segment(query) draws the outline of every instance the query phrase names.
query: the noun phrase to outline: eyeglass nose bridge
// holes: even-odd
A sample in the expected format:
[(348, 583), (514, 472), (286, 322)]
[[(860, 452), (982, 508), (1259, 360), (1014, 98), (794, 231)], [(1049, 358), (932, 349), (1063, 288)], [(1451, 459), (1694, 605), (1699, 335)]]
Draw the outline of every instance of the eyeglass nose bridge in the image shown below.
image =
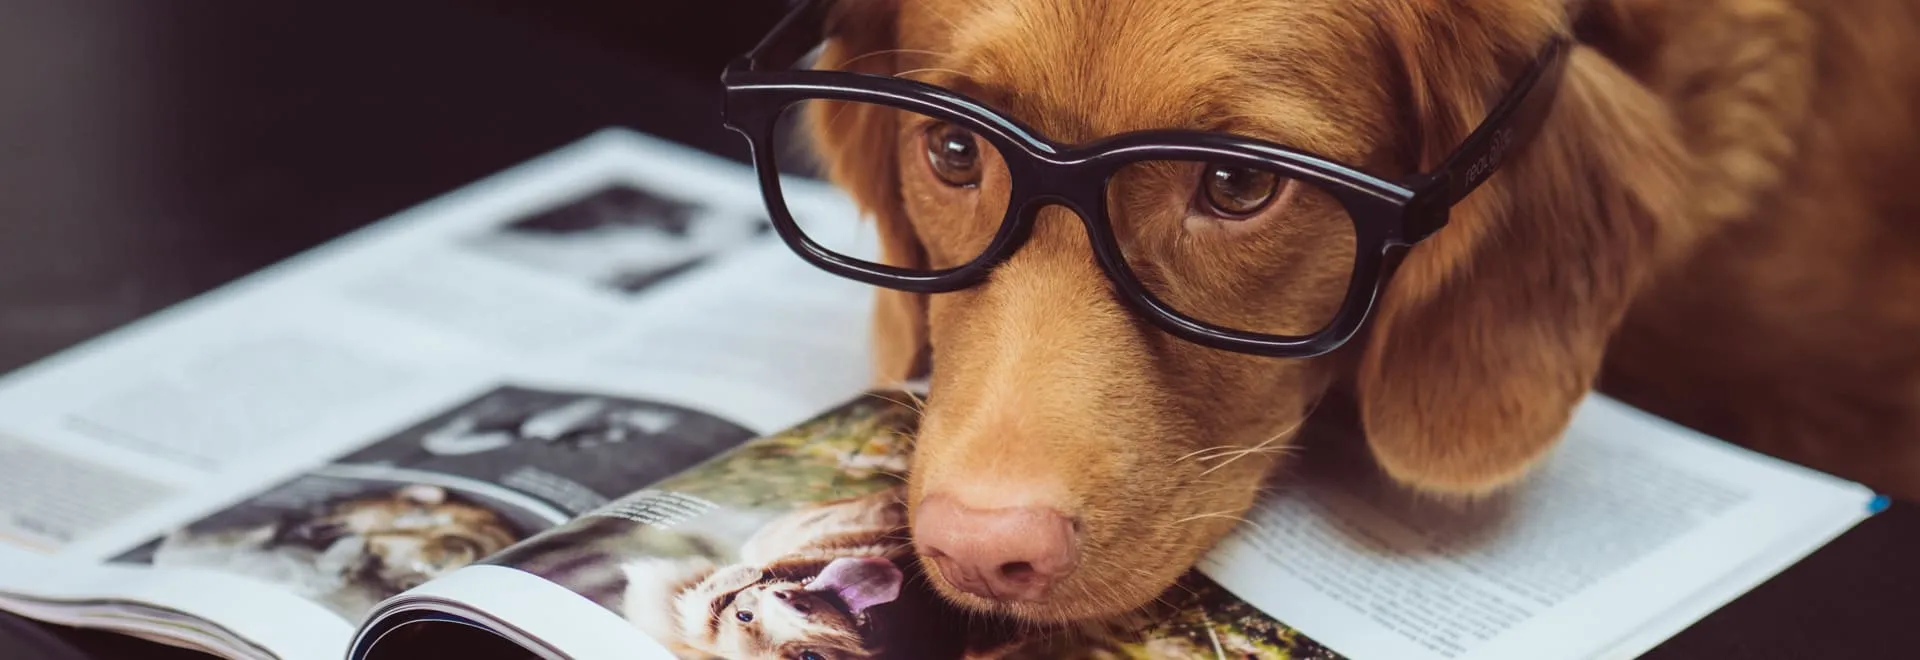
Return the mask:
[(1078, 219), (1097, 264), (1108, 279), (1121, 288), (1129, 288), (1130, 282), (1113, 228), (1107, 214), (1104, 190), (1093, 193), (1049, 190), (1033, 193), (1023, 199), (1010, 212), (1008, 234), (1001, 247), (992, 255), (985, 269), (990, 270), (1010, 259), (1030, 242), (1042, 211), (1049, 207), (1059, 207)]
[(1065, 154), (1059, 149), (1041, 149), (1029, 144), (996, 145), (1004, 151), (1010, 147), (1021, 157), (1008, 157), (1009, 175), (1016, 183), (1007, 220), (1012, 226), (1012, 238), (997, 262), (1009, 257), (1029, 240), (1039, 215), (1047, 206), (1060, 206), (1077, 216), (1097, 250), (1102, 238), (1112, 239), (1107, 222), (1105, 204), (1106, 168), (1090, 166), (1093, 161), (1084, 155)]

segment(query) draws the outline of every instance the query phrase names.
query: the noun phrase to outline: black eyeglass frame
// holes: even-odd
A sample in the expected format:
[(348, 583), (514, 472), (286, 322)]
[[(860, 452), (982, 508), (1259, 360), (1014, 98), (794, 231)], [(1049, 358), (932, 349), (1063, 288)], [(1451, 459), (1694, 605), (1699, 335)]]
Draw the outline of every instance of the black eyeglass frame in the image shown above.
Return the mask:
[[(776, 233), (803, 259), (831, 273), (879, 287), (924, 294), (948, 292), (975, 286), (1026, 242), (1040, 209), (1054, 203), (1070, 209), (1083, 221), (1098, 263), (1128, 306), (1175, 336), (1213, 348), (1272, 357), (1312, 357), (1331, 352), (1350, 340), (1368, 317), (1385, 282), (1388, 252), (1413, 246), (1447, 225), (1450, 209), (1485, 182), (1535, 135), (1551, 109), (1570, 49), (1570, 39), (1560, 34), (1550, 41), (1487, 116), (1435, 170), (1390, 181), (1304, 150), (1251, 138), (1207, 131), (1163, 129), (1124, 133), (1081, 145), (1058, 144), (1016, 121), (958, 93), (920, 81), (846, 71), (780, 68), (793, 66), (822, 42), (827, 10), (834, 0), (804, 0), (747, 53), (723, 70), (723, 124), (746, 138)], [(1175, 310), (1146, 289), (1127, 264), (1105, 214), (1108, 179), (1124, 165), (1150, 160), (1188, 161), (1260, 169), (1318, 186), (1343, 205), (1354, 225), (1357, 252), (1345, 297), (1333, 319), (1312, 334), (1293, 336), (1242, 331), (1202, 321)], [(1011, 190), (1000, 228), (983, 253), (963, 265), (935, 271), (905, 269), (840, 255), (808, 238), (786, 208), (774, 146), (780, 118), (792, 105), (811, 100), (860, 102), (916, 112), (965, 128), (995, 146), (1007, 166)]]

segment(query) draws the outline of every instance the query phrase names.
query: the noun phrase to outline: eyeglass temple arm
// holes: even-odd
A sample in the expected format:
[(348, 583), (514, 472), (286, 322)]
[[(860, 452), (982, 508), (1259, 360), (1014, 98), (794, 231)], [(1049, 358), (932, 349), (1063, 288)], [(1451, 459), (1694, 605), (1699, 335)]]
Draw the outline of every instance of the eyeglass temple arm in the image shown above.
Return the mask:
[(1536, 136), (1544, 123), (1555, 100), (1572, 44), (1567, 36), (1558, 36), (1542, 50), (1528, 69), (1483, 121), (1431, 175), (1431, 179), (1416, 193), (1421, 208), (1429, 209), (1433, 219), (1419, 219), (1423, 225), (1414, 239), (1424, 238), (1443, 225), (1446, 211), (1478, 188)]
[(798, 62), (818, 45), (822, 38), (828, 12), (834, 0), (797, 0), (795, 9), (782, 18), (745, 57), (735, 61), (730, 69), (761, 70), (772, 67), (788, 67)]
[[(1508, 158), (1533, 139), (1543, 124), (1554, 102), (1572, 43), (1567, 36), (1557, 36), (1539, 53), (1530, 67), (1481, 123), (1417, 190), (1416, 197), (1430, 218), (1420, 218), (1413, 240), (1423, 239), (1444, 224), (1445, 211), (1469, 195), (1503, 166)], [(734, 63), (729, 70), (762, 70), (768, 67), (785, 67), (794, 64), (817, 46), (824, 35), (827, 16), (834, 0), (797, 0), (797, 5), (743, 58)]]

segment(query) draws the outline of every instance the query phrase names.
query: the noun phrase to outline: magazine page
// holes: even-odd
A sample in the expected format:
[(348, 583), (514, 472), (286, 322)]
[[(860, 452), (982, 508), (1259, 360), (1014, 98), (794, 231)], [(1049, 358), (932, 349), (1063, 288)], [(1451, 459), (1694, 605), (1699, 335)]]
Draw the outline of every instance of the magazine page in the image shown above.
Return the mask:
[[(871, 392), (797, 426), (749, 443), (602, 507), (454, 574), (472, 581), (454, 605), (430, 586), (389, 601), (362, 631), (354, 658), (379, 656), (375, 638), (412, 612), (452, 609), (506, 621), (544, 653), (579, 659), (623, 657), (734, 658), (1215, 657), (1335, 658), (1325, 647), (1250, 607), (1197, 572), (1168, 594), (1155, 611), (1103, 638), (1071, 636), (959, 610), (936, 595), (914, 558), (907, 533), (902, 481), (918, 414), (913, 393)], [(547, 588), (526, 585), (525, 575), (541, 579)], [(653, 643), (630, 642), (635, 631)], [(580, 614), (587, 603), (598, 613)]]
[[(1582, 408), (1562, 446), (1523, 488), (1467, 505), (1414, 497), (1386, 483), (1370, 466), (1351, 428), (1321, 419), (1308, 429), (1304, 462), (1283, 474), (1244, 524), (1150, 609), (1098, 629), (1052, 630), (956, 610), (931, 592), (911, 553), (901, 492), (919, 400), (907, 392), (874, 392), (785, 431), (750, 442), (484, 560), (472, 586), (458, 605), (476, 612), (518, 607), (511, 626), (555, 656), (596, 658), (630, 626), (661, 646), (648, 651), (683, 658), (894, 657), (1116, 658), (1214, 657), (1402, 659), (1621, 658), (1637, 656), (1871, 514), (1875, 497), (1859, 486), (1700, 437), (1597, 395)], [(408, 594), (390, 603), (376, 620), (425, 606)], [(573, 648), (549, 641), (585, 635)]]
[[(0, 608), (70, 619), (107, 601), (150, 621), (167, 611), (202, 620), (210, 634), (300, 657), (320, 631), (332, 631), (331, 658), (340, 656), (359, 617), (378, 600), (580, 514), (751, 438), (793, 425), (865, 386), (868, 290), (795, 260), (771, 233), (750, 168), (625, 131), (608, 131), (380, 222), (218, 290), (0, 378)], [(788, 203), (855, 228), (853, 208), (825, 185), (792, 184)]]
[(488, 657), (537, 657), (552, 660), (675, 660), (676, 656), (655, 639), (625, 622), (615, 613), (537, 576), (509, 568), (486, 563), (471, 565), (411, 590), (377, 612), (358, 630), (347, 660), (407, 660), (424, 656), (473, 655)]
[[(1583, 403), (1563, 441), (1527, 481), (1509, 493), (1469, 504), (1420, 499), (1390, 485), (1355, 452), (1313, 464), (1276, 483), (1276, 491), (1200, 564), (1201, 571), (1264, 612), (1301, 629), (1348, 658), (1515, 660), (1636, 657), (1870, 516), (1884, 501), (1862, 486), (1725, 444), (1595, 394)], [(1365, 446), (1350, 430), (1316, 428), (1322, 443), (1353, 448)]]

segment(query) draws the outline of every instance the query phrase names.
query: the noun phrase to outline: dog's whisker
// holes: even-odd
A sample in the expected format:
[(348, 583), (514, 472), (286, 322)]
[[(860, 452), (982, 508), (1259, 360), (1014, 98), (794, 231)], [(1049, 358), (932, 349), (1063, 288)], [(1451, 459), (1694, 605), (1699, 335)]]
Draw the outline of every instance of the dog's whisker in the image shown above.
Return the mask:
[(1212, 461), (1217, 460), (1221, 461), (1201, 473), (1202, 477), (1232, 464), (1239, 459), (1249, 455), (1273, 453), (1286, 453), (1287, 447), (1274, 447), (1272, 444), (1280, 440), (1281, 436), (1276, 435), (1250, 447), (1232, 449), (1207, 456), (1203, 461)]
[(1237, 523), (1244, 524), (1265, 531), (1264, 527), (1242, 516), (1236, 515), (1229, 512), (1215, 512), (1195, 515), (1177, 520), (1173, 524), (1178, 525), (1198, 520), (1211, 519), (1224, 519), (1233, 521)]
[(1208, 474), (1248, 455), (1265, 454), (1284, 456), (1295, 452), (1296, 448), (1284, 446), (1268, 446), (1278, 438), (1275, 438), (1257, 446), (1225, 452), (1208, 457), (1208, 461), (1225, 459), (1221, 462), (1201, 474)]
[[(1251, 448), (1234, 445), (1216, 445), (1191, 452), (1175, 460), (1175, 464), (1189, 460), (1208, 461), (1229, 457), (1227, 463), (1249, 454), (1271, 452), (1284, 453), (1292, 451), (1291, 447), (1270, 448), (1273, 443), (1293, 433), (1303, 426), (1305, 422), (1317, 410), (1321, 399), (1317, 399), (1307, 409), (1305, 413), (1291, 425)], [(1224, 463), (1213, 468), (1218, 470)]]
[(901, 408), (912, 411), (916, 409), (911, 404), (888, 397), (878, 392), (864, 392), (861, 396), (884, 402)]
[(1273, 443), (1285, 437), (1289, 437), (1301, 428), (1313, 415), (1324, 400), (1324, 392), (1307, 407), (1303, 414), (1287, 428), (1275, 434), (1255, 447), (1243, 453), (1237, 453), (1215, 465), (1202, 473), (1203, 476), (1223, 468), (1248, 455), (1255, 453), (1260, 453)]
[(913, 54), (944, 58), (951, 58), (952, 54), (943, 52), (919, 49), (897, 48), (872, 51), (855, 56), (837, 64), (834, 68), (845, 68), (866, 59), (893, 54)]
[(876, 476), (893, 480), (902, 484), (907, 483), (908, 479), (907, 475), (892, 471), (875, 469), (872, 474)]
[(894, 77), (905, 78), (917, 74), (936, 72), (941, 73), (946, 73), (966, 79), (972, 79), (972, 75), (954, 69), (938, 67), (922, 67), (908, 70), (896, 73)]
[(926, 399), (917, 393), (910, 390), (902, 389), (901, 393), (913, 402), (917, 409), (923, 415), (927, 407), (927, 403)]
[(1274, 445), (1280, 439), (1275, 437), (1251, 447), (1223, 447), (1211, 449), (1205, 454), (1197, 457), (1197, 462), (1209, 462), (1231, 457), (1236, 457), (1248, 454), (1288, 454), (1297, 450), (1293, 447), (1284, 445)]
[(1176, 464), (1195, 458), (1203, 454), (1224, 450), (1229, 450), (1239, 448), (1234, 445), (1218, 445), (1193, 451), (1178, 458), (1173, 462)]

